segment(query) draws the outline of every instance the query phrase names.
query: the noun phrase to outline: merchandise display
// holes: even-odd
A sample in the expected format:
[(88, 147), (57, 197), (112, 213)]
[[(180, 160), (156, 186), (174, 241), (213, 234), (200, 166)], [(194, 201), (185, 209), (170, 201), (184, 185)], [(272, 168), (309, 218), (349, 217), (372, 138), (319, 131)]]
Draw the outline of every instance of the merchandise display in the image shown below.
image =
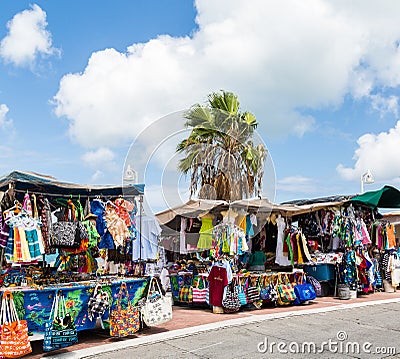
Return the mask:
[[(0, 203), (0, 245), (1, 257), (0, 290), (2, 294), (2, 321), (14, 320), (21, 335), (20, 346), (14, 357), (25, 355), (29, 349), (23, 342), (25, 335), (29, 344), (28, 333), (44, 335), (43, 351), (53, 351), (75, 344), (78, 340), (77, 332), (94, 328), (99, 321), (108, 328), (110, 336), (120, 337), (135, 334), (142, 326), (139, 302), (143, 308), (149, 305), (149, 278), (156, 273), (155, 263), (160, 258), (158, 236), (161, 230), (155, 218), (144, 215), (142, 207), (143, 186), (116, 187), (110, 186), (83, 186), (60, 182), (51, 177), (17, 171), (0, 179), (0, 189), (4, 190)], [(3, 325), (2, 337), (3, 353), (7, 352), (6, 341), (17, 343), (15, 338), (11, 340), (6, 332), (7, 326)]]

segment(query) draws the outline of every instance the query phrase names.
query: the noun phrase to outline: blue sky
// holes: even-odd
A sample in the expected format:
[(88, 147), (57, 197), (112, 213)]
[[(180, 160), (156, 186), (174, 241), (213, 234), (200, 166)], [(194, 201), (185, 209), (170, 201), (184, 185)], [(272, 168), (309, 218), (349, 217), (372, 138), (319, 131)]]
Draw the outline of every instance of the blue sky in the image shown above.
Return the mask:
[(197, 102), (203, 103), (209, 92), (223, 89), (235, 92), (239, 97), (242, 109), (254, 112), (260, 124), (257, 132), (267, 145), (274, 166), (267, 164), (264, 193), (278, 202), (294, 199), (360, 192), (360, 175), (370, 168), (376, 181), (365, 189), (378, 189), (384, 184), (400, 185), (400, 126), (398, 112), (400, 73), (400, 30), (398, 22), (400, 3), (393, 1), (333, 1), (315, 0), (303, 1), (227, 0), (113, 1), (43, 1), (3, 0), (0, 5), (0, 173), (7, 173), (15, 169), (29, 170), (52, 175), (62, 180), (81, 183), (121, 183), (125, 158), (133, 141), (128, 161), (139, 173), (140, 180), (146, 182), (147, 196), (156, 210), (166, 207), (165, 193), (176, 194), (176, 187), (185, 189), (188, 184), (177, 175), (174, 146), (182, 134), (177, 134), (183, 123), (180, 114), (170, 115)]

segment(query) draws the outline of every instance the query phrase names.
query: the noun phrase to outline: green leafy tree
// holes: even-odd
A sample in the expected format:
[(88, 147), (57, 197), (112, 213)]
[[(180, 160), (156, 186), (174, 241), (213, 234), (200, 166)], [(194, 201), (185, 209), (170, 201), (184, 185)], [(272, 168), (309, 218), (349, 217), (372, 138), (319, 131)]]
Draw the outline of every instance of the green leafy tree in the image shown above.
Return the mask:
[(180, 160), (179, 169), (182, 173), (191, 175), (190, 191), (192, 196), (196, 195), (200, 198), (209, 199), (220, 199), (230, 201), (261, 195), (264, 163), (267, 151), (263, 144), (253, 145), (253, 134), (258, 124), (254, 115), (247, 111), (241, 113), (237, 96), (231, 92), (222, 91), (210, 93), (206, 105), (195, 104), (184, 115), (186, 121), (185, 126), (191, 129), (191, 134), (177, 145), (177, 153), (182, 153), (186, 156)]

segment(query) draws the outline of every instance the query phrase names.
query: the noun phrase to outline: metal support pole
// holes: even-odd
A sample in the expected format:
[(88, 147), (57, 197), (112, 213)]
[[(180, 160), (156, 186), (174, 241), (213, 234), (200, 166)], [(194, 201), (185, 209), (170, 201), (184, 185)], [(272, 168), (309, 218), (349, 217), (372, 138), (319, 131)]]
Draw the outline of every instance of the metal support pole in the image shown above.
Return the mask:
[(140, 215), (139, 222), (139, 229), (140, 227), (139, 234), (139, 262), (143, 261), (142, 260), (142, 225), (143, 207), (143, 195), (140, 195), (139, 200), (139, 211)]

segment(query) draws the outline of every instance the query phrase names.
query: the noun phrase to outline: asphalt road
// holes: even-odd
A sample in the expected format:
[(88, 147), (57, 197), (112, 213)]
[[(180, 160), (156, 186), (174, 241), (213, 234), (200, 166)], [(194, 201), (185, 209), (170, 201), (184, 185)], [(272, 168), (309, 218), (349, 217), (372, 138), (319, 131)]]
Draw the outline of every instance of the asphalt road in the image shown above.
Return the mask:
[(100, 359), (137, 358), (167, 358), (171, 359), (184, 358), (225, 358), (229, 359), (242, 358), (400, 358), (400, 303), (390, 303), (323, 313), (303, 315), (270, 320), (252, 324), (226, 328), (195, 334), (189, 336), (96, 355), (92, 357)]

